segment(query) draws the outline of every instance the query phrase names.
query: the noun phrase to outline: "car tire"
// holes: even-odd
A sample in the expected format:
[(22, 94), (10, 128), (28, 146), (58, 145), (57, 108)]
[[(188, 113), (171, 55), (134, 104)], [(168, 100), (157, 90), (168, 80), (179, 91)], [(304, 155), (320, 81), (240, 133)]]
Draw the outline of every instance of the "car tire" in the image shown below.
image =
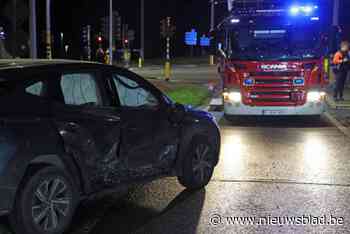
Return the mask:
[(15, 204), (9, 218), (12, 227), (16, 233), (37, 234), (62, 234), (69, 226), (78, 203), (79, 197), (79, 192), (67, 173), (55, 167), (45, 167), (38, 170), (25, 178), (16, 196)]
[(199, 189), (206, 186), (208, 184), (212, 177), (215, 165), (216, 165), (218, 155), (215, 146), (216, 145), (209, 142), (208, 137), (202, 136), (195, 136), (191, 142), (187, 153), (182, 161), (182, 175), (178, 177), (179, 182), (188, 189), (192, 190)]

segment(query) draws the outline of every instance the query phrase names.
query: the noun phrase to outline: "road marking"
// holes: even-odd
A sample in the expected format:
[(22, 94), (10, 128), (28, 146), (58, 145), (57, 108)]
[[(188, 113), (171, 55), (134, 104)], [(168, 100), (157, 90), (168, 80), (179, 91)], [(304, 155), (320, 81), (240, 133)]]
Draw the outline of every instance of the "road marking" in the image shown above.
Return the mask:
[(210, 103), (211, 106), (219, 106), (223, 105), (223, 101), (222, 98), (213, 98)]
[(276, 184), (283, 184), (302, 185), (310, 185), (325, 186), (344, 187), (350, 187), (350, 184), (329, 183), (306, 182), (290, 180), (270, 179), (216, 179), (214, 175), (214, 178), (210, 180), (210, 183), (257, 183)]
[(337, 127), (343, 134), (350, 138), (350, 129), (346, 127), (339, 121), (329, 113), (327, 112), (326, 111), (325, 115), (331, 123)]

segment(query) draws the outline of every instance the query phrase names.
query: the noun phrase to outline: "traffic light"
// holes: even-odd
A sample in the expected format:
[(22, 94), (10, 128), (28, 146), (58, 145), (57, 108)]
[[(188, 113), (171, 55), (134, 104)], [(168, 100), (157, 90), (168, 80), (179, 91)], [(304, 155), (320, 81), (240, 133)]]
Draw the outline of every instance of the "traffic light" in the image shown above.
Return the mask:
[(115, 19), (116, 36), (117, 40), (120, 41), (122, 40), (122, 26), (121, 17), (119, 16), (118, 15)]
[[(122, 21), (121, 17), (117, 11), (114, 11), (113, 14), (113, 37), (115, 37), (115, 39), (120, 41), (123, 39), (122, 36)], [(101, 18), (101, 34), (103, 37), (104, 38), (109, 38), (109, 17), (106, 16)]]
[(160, 32), (161, 36), (165, 38), (168, 37), (173, 37), (175, 33), (176, 29), (176, 27), (175, 26), (171, 24), (171, 17), (167, 17), (167, 18), (161, 20), (160, 23)]
[(160, 22), (160, 33), (162, 37), (166, 37), (167, 25), (166, 19), (162, 19)]
[(84, 28), (83, 26), (82, 35), (82, 40), (84, 45), (87, 44), (89, 35), (88, 36), (88, 32), (89, 34), (88, 29), (86, 25)]
[(122, 29), (122, 38), (123, 46), (124, 48), (128, 48), (129, 45), (128, 30), (129, 32), (128, 28), (128, 24), (123, 24)]
[(101, 18), (101, 34), (104, 38), (108, 38), (109, 26), (109, 21), (108, 17), (105, 17)]
[(5, 33), (4, 28), (0, 26), (0, 40), (5, 40)]
[(102, 43), (103, 39), (102, 40), (102, 36), (98, 36), (97, 38), (97, 42), (100, 43)]

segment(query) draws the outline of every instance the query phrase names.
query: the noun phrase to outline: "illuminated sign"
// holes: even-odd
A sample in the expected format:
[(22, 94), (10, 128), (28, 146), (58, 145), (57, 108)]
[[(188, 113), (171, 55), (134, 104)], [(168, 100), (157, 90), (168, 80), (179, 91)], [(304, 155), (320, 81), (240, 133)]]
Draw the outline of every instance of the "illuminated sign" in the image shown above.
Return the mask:
[(196, 33), (195, 29), (193, 29), (189, 32), (186, 32), (185, 35), (185, 44), (190, 46), (194, 46), (197, 45), (197, 31)]
[(205, 36), (204, 34), (200, 39), (200, 45), (204, 47), (209, 47), (210, 45), (210, 38)]

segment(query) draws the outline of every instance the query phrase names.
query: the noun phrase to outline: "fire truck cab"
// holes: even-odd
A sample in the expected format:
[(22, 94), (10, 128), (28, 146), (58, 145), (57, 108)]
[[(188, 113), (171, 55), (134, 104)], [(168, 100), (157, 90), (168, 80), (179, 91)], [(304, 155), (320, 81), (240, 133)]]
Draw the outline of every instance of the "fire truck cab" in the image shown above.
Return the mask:
[(328, 84), (328, 63), (324, 56), (328, 53), (328, 39), (322, 19), (320, 15), (319, 5), (310, 3), (290, 5), (290, 1), (276, 1), (269, 0), (261, 1), (242, 1), (234, 0), (230, 15), (220, 26), (219, 52), (222, 58), (218, 69), (223, 81), (224, 112), (227, 117), (253, 115), (309, 115), (320, 116), (325, 110), (325, 89)]

